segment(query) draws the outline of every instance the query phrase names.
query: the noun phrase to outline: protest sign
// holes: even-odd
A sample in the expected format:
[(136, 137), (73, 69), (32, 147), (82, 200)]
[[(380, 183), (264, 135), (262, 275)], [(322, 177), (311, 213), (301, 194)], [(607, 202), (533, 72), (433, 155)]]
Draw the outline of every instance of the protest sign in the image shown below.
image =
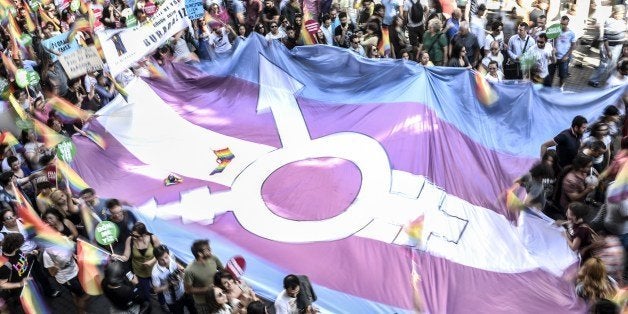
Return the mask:
[(199, 19), (203, 17), (205, 12), (203, 5), (203, 1), (201, 0), (185, 0), (185, 9), (187, 13), (188, 18), (192, 20)]
[(68, 36), (71, 32), (66, 32), (48, 39), (42, 41), (42, 44), (49, 52), (53, 62), (57, 60), (58, 56), (54, 53), (57, 52), (61, 54), (70, 52), (76, 50), (80, 48), (80, 46), (75, 40), (69, 41)]
[(94, 46), (88, 46), (90, 47), (85, 47), (67, 54), (60, 56), (59, 60), (63, 68), (70, 79), (82, 76), (87, 73), (97, 71), (103, 69), (103, 63), (99, 56), (98, 52)]

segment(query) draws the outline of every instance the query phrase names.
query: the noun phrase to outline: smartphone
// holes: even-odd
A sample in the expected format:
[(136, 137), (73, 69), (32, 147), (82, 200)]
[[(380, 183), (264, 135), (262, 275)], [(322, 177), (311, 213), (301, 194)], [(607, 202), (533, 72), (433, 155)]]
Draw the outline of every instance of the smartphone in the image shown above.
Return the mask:
[(131, 271), (130, 271), (126, 273), (126, 277), (130, 282), (133, 279), (134, 275)]

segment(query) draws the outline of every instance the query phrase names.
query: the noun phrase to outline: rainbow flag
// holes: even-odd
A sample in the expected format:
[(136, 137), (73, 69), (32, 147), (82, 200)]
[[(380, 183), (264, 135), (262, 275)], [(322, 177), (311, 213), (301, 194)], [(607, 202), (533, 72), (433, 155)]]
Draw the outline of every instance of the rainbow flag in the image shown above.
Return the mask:
[(13, 3), (9, 0), (0, 0), (0, 6), (7, 9), (14, 8), (14, 7)]
[(36, 284), (33, 284), (33, 279), (29, 279), (26, 284), (22, 290), (20, 297), (20, 301), (23, 309), (26, 314), (47, 314), (52, 312), (44, 300), (41, 293), (38, 288)]
[(486, 106), (492, 106), (499, 98), (497, 94), (490, 85), (488, 81), (484, 77), (481, 73), (475, 71), (474, 75), (475, 79), (476, 95), (480, 103)]
[(24, 0), (23, 3), (22, 7), (26, 12), (25, 17), (24, 15), (27, 30), (31, 33), (35, 32), (36, 29), (36, 25), (33, 20), (32, 14), (33, 14), (29, 5), (26, 0)]
[(54, 96), (48, 100), (48, 104), (53, 108), (61, 119), (66, 123), (72, 123), (74, 120), (79, 119), (84, 121), (89, 118), (90, 114), (77, 106), (62, 98), (57, 96)]
[[(303, 5), (303, 20), (302, 18), (303, 23), (300, 32), (300, 36), (303, 41), (304, 45), (309, 45), (316, 44), (314, 34), (319, 30), (311, 28), (308, 32), (308, 28), (306, 26), (307, 22), (313, 19), (312, 15), (307, 6), (308, 5)], [(309, 24), (312, 26), (318, 25), (316, 24)]]
[(68, 41), (73, 41), (78, 32), (92, 32), (92, 24), (87, 20), (83, 18), (76, 20), (73, 24), (72, 28), (69, 35), (68, 36)]
[[(105, 60), (104, 52), (98, 36), (94, 36), (93, 38), (94, 42), (94, 47), (96, 48), (101, 59)], [(91, 13), (91, 10), (90, 11)]]
[(120, 94), (121, 95), (126, 98), (128, 95), (128, 94), (124, 88), (124, 87), (119, 84), (115, 79), (113, 79), (113, 83), (115, 88)]
[(420, 242), (422, 238), (422, 234), (424, 223), (424, 215), (421, 215), (413, 221), (407, 225), (406, 225), (404, 229), (405, 231), (411, 239), (415, 240), (418, 242)]
[(101, 286), (101, 281), (104, 276), (97, 266), (105, 263), (108, 259), (108, 254), (88, 243), (78, 239), (77, 244), (77, 259), (79, 270), (78, 278), (81, 285), (86, 293), (93, 296), (101, 295), (103, 292)]
[(624, 200), (628, 199), (628, 162), (624, 162), (620, 170), (615, 178), (615, 181), (608, 187), (607, 196), (608, 201), (612, 203), (619, 203)]
[(9, 102), (12, 106), (19, 118), (23, 120), (27, 120), (28, 118), (27, 114), (26, 113), (19, 103), (17, 101), (13, 95), (14, 94), (10, 94), (9, 97)]
[(217, 157), (218, 166), (209, 174), (211, 175), (223, 172), (224, 170), (235, 157), (228, 147), (224, 149), (216, 150), (214, 152)]
[(506, 191), (506, 208), (511, 211), (514, 212), (518, 212), (522, 210), (526, 207), (523, 203), (515, 193), (516, 186), (511, 188)]
[(8, 131), (5, 131), (0, 134), (0, 143), (8, 145), (12, 147), (16, 146), (20, 146), (20, 144), (19, 142), (12, 133)]
[(0, 51), (0, 55), (2, 60), (2, 64), (4, 65), (8, 73), (14, 77), (17, 71), (18, 70), (16, 66), (13, 62), (12, 59), (8, 58), (4, 53)]
[(107, 148), (107, 144), (105, 140), (98, 134), (92, 131), (88, 130), (84, 132), (86, 132), (88, 138), (98, 146), (102, 149), (104, 150)]
[(68, 164), (61, 160), (57, 159), (56, 162), (58, 171), (64, 176), (73, 192), (78, 193), (83, 190), (90, 187)]
[(154, 62), (152, 60), (148, 62), (148, 64), (147, 68), (152, 78), (162, 79), (166, 78), (166, 74), (164, 70), (159, 66), (154, 64)]
[[(80, 12), (83, 14), (87, 14), (90, 10), (90, 5), (84, 0), (80, 0)], [(92, 25), (94, 24), (92, 23), (91, 23)]]
[(54, 26), (56, 31), (58, 31), (60, 30), (60, 26), (59, 25), (54, 19), (50, 18), (44, 10), (43, 10), (41, 4), (38, 9), (38, 12), (41, 19), (42, 24), (46, 24), (47, 22), (51, 22)]
[(44, 144), (47, 148), (51, 148), (56, 146), (61, 142), (68, 139), (68, 138), (56, 132), (43, 123), (36, 119), (32, 119), (33, 126), (36, 133), (40, 135), (42, 139)]
[(22, 34), (21, 30), (14, 18), (12, 13), (8, 13), (8, 23), (7, 27), (9, 32), (13, 37), (14, 39), (18, 39), (21, 38)]
[(390, 37), (388, 27), (382, 27), (382, 37), (378, 43), (378, 50), (381, 56), (389, 56), (390, 54), (391, 46), (390, 41)]
[(43, 247), (55, 247), (71, 251), (73, 251), (74, 247), (73, 243), (66, 238), (60, 233), (52, 228), (41, 220), (41, 219), (24, 196), (16, 189), (13, 190), (18, 199), (17, 212), (18, 217), (22, 220), (28, 234), (35, 234), (34, 240)]

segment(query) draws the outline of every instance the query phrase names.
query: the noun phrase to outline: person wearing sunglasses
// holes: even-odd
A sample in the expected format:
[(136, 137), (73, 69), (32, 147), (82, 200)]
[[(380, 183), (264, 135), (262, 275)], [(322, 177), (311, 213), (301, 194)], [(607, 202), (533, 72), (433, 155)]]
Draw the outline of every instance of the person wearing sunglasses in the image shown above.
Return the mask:
[(270, 32), (266, 34), (265, 38), (269, 41), (277, 39), (282, 40), (285, 36), (286, 38), (286, 34), (279, 29), (279, 26), (277, 22), (271, 22), (270, 25)]
[(361, 44), (361, 40), (359, 36), (357, 35), (352, 35), (350, 38), (350, 44), (349, 51), (350, 51), (364, 57), (366, 57), (366, 52), (364, 48)]
[(494, 39), (494, 41), (490, 43), (490, 46), (489, 51), (486, 55), (482, 60), (482, 67), (488, 72), (489, 68), (489, 64), (491, 61), (495, 61), (497, 63), (497, 67), (500, 72), (503, 72), (502, 65), (504, 61), (504, 57), (500, 50), (500, 45), (498, 41)]

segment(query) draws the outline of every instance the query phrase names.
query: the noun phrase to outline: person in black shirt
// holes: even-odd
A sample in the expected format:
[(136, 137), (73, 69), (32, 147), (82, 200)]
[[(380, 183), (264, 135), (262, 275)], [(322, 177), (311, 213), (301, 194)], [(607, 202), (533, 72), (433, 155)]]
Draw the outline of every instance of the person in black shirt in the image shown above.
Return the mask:
[(541, 145), (541, 156), (543, 156), (549, 147), (553, 147), (556, 146), (556, 151), (558, 158), (558, 164), (563, 168), (571, 164), (575, 156), (576, 156), (581, 145), (581, 139), (588, 126), (587, 118), (579, 115), (573, 118), (570, 128), (563, 131), (550, 140)]
[(126, 270), (123, 264), (117, 261), (109, 264), (105, 270), (105, 275), (101, 284), (103, 291), (103, 293), (111, 303), (115, 309), (122, 311), (133, 312), (141, 312), (140, 308), (148, 307), (151, 305), (146, 300), (142, 299), (138, 287), (137, 289), (138, 279), (130, 272), (125, 272)]
[(19, 249), (25, 241), (23, 235), (19, 233), (9, 233), (4, 238), (2, 247), (3, 251), (2, 257), (6, 260), (0, 268), (0, 295), (4, 301), (10, 313), (18, 313), (21, 307), (19, 297), (24, 286), (25, 286), (29, 272), (31, 263), (27, 255)]

